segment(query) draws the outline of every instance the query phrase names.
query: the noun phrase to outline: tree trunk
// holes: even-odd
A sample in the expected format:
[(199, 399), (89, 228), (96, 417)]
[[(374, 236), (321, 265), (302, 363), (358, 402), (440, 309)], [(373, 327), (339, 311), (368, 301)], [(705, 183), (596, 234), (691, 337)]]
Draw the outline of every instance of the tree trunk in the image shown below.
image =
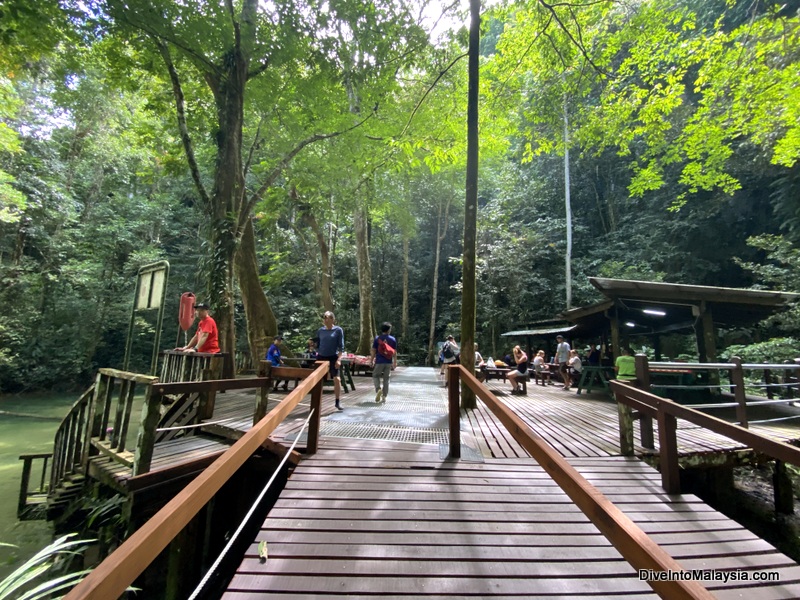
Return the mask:
[(408, 236), (404, 234), (403, 241), (403, 280), (401, 322), (401, 339), (400, 344), (405, 352), (410, 351), (407, 344), (409, 325), (409, 263), (410, 245)]
[(317, 241), (320, 255), (320, 270), (319, 285), (321, 305), (324, 311), (334, 311), (334, 302), (332, 293), (331, 268), (330, 251), (323, 231), (315, 217), (309, 210), (304, 210), (303, 219), (309, 226), (312, 230)]
[(564, 165), (565, 187), (566, 227), (566, 238), (565, 277), (566, 299), (566, 309), (569, 310), (572, 304), (572, 279), (571, 270), (572, 248), (572, 217), (570, 191), (569, 147), (569, 127), (567, 107), (567, 96), (565, 91), (563, 105), (564, 135)]
[(450, 200), (448, 198), (445, 202), (444, 208), (440, 201), (438, 212), (437, 229), (432, 286), (431, 310), (428, 351), (426, 361), (427, 366), (435, 364), (435, 328), (437, 313), (438, 287), (439, 265), (441, 249), (441, 245), (446, 235), (448, 225), (448, 221)]
[[(479, 150), (478, 145), (478, 94), (479, 72), (480, 16), (480, 0), (470, 0), (470, 10), (471, 18), (469, 38), (468, 89), (468, 103), (467, 132), (468, 136), (463, 245), (461, 330), (461, 363), (470, 373), (474, 372), (475, 355), (474, 350), (476, 315), (476, 251)], [(461, 402), (463, 408), (476, 408), (475, 393), (465, 384), (461, 385)]]
[(374, 337), (372, 297), (371, 289), (372, 285), (372, 277), (369, 253), (368, 234), (368, 219), (366, 206), (361, 206), (356, 208), (354, 216), (354, 226), (356, 241), (356, 252), (360, 301), (360, 333), (356, 354), (369, 355)]
[(218, 128), (216, 132), (217, 150), (214, 172), (214, 184), (210, 202), (211, 224), (211, 255), (209, 275), (210, 301), (217, 306), (217, 320), (221, 349), (228, 354), (224, 369), (226, 376), (233, 376), (233, 357), (235, 352), (234, 289), (234, 264), (239, 242), (238, 221), (246, 192), (242, 159), (244, 114), (243, 109), (248, 67), (248, 61), (239, 47), (233, 47), (222, 62), (225, 67), (224, 74), (211, 79), (210, 86), (214, 94), (217, 112)]
[(248, 341), (253, 369), (258, 367), (258, 362), (264, 357), (273, 337), (278, 333), (278, 324), (275, 316), (261, 286), (256, 251), (253, 222), (251, 218), (246, 224), (238, 251), (236, 255), (235, 267), (246, 317)]

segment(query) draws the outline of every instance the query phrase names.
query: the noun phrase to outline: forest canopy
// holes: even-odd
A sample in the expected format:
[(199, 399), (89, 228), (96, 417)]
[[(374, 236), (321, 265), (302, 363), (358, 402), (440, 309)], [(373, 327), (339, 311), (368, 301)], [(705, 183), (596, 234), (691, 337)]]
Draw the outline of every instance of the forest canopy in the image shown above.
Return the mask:
[[(260, 356), (278, 331), (296, 351), (319, 325), (321, 310), (333, 310), (346, 333), (347, 350), (366, 354), (378, 322), (392, 321), (402, 355), (414, 365), (432, 360), (436, 341), (459, 332), (465, 195), (467, 92), (467, 5), (390, 0), (332, 2), (173, 0), (6, 0), (0, 8), (0, 392), (82, 385), (98, 367), (121, 365), (137, 269), (161, 259), (171, 264), (163, 348), (181, 341), (177, 320), (179, 295), (189, 290), (213, 306), (225, 347)], [(800, 291), (800, 3), (678, 0), (550, 3), (533, 1), (492, 4), (482, 12), (479, 105), (480, 149), (477, 226), (477, 337), (485, 356), (508, 352), (501, 334), (597, 300), (588, 276)], [(747, 344), (796, 335), (795, 313), (748, 330), (722, 331), (723, 344)], [(154, 319), (141, 315), (135, 327), (138, 369), (146, 369)]]

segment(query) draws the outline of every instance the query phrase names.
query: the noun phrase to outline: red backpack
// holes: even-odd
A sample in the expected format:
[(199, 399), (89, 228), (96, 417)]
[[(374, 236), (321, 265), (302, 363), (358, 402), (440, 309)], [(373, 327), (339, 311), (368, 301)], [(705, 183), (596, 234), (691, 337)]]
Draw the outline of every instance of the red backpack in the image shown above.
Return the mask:
[(396, 349), (391, 346), (385, 338), (379, 338), (378, 339), (377, 352), (383, 357), (388, 360), (393, 360), (396, 353)]

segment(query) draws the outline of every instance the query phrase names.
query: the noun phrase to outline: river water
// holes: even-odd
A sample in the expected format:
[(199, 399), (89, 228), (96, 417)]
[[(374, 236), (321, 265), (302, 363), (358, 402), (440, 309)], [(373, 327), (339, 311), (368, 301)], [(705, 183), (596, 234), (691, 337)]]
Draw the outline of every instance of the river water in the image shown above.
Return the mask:
[[(31, 453), (52, 452), (54, 436), (61, 419), (65, 416), (69, 408), (79, 397), (79, 393), (72, 394), (22, 395), (0, 396), (0, 542), (15, 544), (19, 548), (8, 548), (0, 546), (0, 581), (39, 550), (52, 541), (52, 528), (44, 521), (17, 522), (16, 514), (22, 469), (21, 454)], [(34, 467), (33, 478), (41, 471)]]

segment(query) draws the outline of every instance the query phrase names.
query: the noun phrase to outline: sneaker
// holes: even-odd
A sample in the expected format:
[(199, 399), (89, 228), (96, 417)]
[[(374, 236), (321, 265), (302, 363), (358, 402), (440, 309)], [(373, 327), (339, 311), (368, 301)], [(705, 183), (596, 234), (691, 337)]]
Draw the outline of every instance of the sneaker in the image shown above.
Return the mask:
[(376, 403), (380, 403), (381, 401), (381, 397), (382, 395), (380, 390), (378, 390), (377, 392), (376, 390), (375, 401)]
[(386, 395), (383, 395), (381, 401), (383, 403), (387, 402), (386, 401)]

